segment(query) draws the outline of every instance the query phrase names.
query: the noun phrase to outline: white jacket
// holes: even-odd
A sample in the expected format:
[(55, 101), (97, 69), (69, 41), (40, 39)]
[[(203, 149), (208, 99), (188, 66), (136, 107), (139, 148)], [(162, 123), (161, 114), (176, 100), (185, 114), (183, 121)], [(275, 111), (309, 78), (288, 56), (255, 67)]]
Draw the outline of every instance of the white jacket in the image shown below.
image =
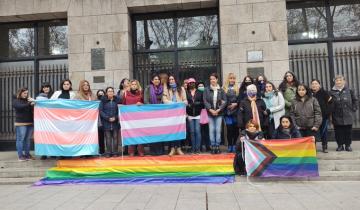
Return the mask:
[[(53, 95), (52, 95), (50, 99), (58, 99), (58, 98), (62, 92), (61, 90), (57, 90), (59, 91), (55, 91)], [(73, 91), (71, 91), (69, 92), (70, 96), (70, 99), (74, 99), (76, 95), (77, 94)]]
[[(274, 120), (275, 128), (276, 129), (280, 124), (280, 119), (284, 114), (285, 116), (285, 101), (283, 96), (281, 92), (279, 91), (278, 91), (276, 96), (275, 92), (274, 94), (271, 98), (265, 97), (263, 97), (263, 99), (267, 106), (267, 109), (269, 109)], [(268, 104), (271, 104), (271, 107), (268, 107)], [(268, 103), (269, 102), (271, 103)]]

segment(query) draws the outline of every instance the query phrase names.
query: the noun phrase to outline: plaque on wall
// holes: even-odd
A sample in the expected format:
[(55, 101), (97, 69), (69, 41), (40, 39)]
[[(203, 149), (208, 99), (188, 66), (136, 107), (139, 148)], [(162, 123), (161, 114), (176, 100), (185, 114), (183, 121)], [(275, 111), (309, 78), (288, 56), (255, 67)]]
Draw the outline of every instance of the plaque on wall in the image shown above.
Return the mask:
[(91, 70), (96, 70), (105, 69), (105, 48), (95, 48), (91, 49)]
[(105, 81), (105, 76), (94, 76), (93, 79), (93, 83), (104, 83)]
[(263, 51), (247, 51), (247, 62), (262, 62), (263, 60)]
[(264, 75), (264, 67), (250, 67), (252, 68), (247, 68), (247, 75), (251, 76), (252, 78), (256, 78), (261, 75)]

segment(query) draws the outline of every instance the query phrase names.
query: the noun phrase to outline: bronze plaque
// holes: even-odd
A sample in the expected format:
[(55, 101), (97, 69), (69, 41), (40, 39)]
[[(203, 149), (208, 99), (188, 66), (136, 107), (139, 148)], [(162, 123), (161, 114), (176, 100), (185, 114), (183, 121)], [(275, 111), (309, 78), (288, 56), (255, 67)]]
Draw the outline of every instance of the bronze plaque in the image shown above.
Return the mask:
[(264, 76), (264, 67), (254, 67), (252, 68), (247, 68), (247, 75), (251, 76), (252, 78), (256, 78), (261, 75)]
[(91, 68), (92, 70), (96, 70), (105, 69), (105, 48), (93, 48), (95, 49), (91, 49)]
[(93, 83), (104, 83), (105, 81), (105, 76), (94, 76), (93, 79)]

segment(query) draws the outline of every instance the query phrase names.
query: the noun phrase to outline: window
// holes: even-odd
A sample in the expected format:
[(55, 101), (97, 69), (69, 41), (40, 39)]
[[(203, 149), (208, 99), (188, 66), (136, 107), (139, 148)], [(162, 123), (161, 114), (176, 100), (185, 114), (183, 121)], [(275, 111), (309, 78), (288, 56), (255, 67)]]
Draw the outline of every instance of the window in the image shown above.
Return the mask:
[(333, 6), (331, 7), (331, 11), (333, 11), (332, 18), (333, 16), (333, 26), (334, 36), (337, 37), (359, 36), (360, 36), (360, 4), (352, 4), (350, 5), (341, 5)]

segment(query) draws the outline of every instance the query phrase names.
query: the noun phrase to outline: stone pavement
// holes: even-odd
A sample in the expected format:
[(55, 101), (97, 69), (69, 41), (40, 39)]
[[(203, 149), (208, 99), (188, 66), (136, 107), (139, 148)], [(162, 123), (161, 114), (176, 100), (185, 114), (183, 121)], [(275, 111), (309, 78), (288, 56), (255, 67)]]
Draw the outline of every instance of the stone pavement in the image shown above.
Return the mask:
[(77, 185), (32, 187), (28, 185), (0, 185), (0, 201), (1, 209), (127, 209), (125, 210), (138, 209), (156, 210), (167, 209), (187, 209), (202, 210), (208, 209), (212, 210), (251, 209), (337, 209), (360, 209), (360, 182), (329, 182), (325, 181), (311, 182), (281, 182), (251, 183), (247, 182), (246, 178), (243, 178), (234, 184), (216, 185), (182, 184), (164, 185)]

